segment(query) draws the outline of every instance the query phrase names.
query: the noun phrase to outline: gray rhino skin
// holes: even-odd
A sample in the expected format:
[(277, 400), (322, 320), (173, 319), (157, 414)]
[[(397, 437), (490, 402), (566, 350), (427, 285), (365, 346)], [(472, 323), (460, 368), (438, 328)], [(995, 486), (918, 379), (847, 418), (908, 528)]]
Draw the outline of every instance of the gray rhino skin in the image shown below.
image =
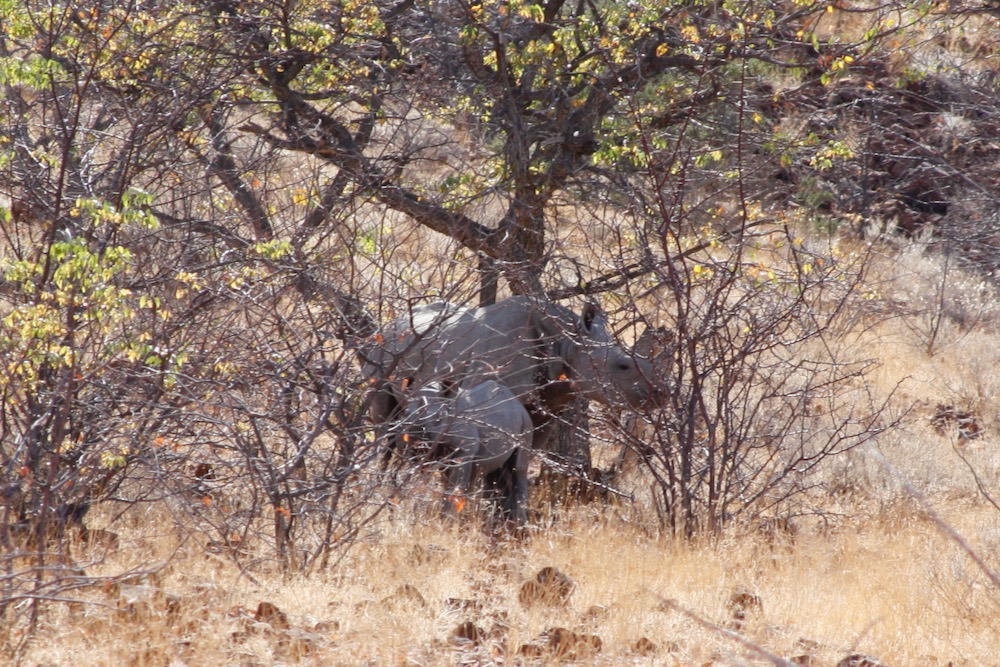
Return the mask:
[(505, 517), (520, 527), (526, 523), (528, 495), (528, 470), (533, 427), (530, 415), (508, 388), (495, 381), (489, 380), (470, 387), (460, 386), (448, 397), (441, 382), (432, 382), (412, 391), (406, 403), (399, 429), (411, 438), (425, 443), (433, 450), (443, 450), (442, 458), (446, 466), (446, 495), (442, 515), (453, 516), (460, 510), (455, 501), (468, 495), (473, 479), (479, 480), (500, 470), (512, 459), (512, 489), (503, 506)]
[(437, 302), (418, 307), (384, 327), (373, 344), (361, 350), (363, 372), (377, 383), (369, 414), (376, 423), (392, 423), (405, 403), (398, 380), (406, 378), (418, 386), (437, 381), (442, 383), (447, 394), (458, 385), (494, 379), (507, 387), (529, 412), (536, 427), (533, 448), (543, 450), (551, 432), (552, 415), (560, 413), (579, 395), (612, 406), (652, 404), (658, 396), (652, 382), (653, 369), (649, 362), (616, 344), (607, 330), (603, 314), (593, 305), (586, 305), (579, 316), (562, 305), (518, 295), (489, 306), (472, 309), (445, 302)]

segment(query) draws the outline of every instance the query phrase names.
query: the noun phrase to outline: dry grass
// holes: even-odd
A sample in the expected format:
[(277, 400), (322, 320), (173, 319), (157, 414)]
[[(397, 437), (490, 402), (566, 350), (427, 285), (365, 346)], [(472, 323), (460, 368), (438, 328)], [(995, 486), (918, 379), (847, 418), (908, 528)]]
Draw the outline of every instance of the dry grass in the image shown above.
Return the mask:
[[(288, 576), (265, 562), (241, 571), (232, 561), (205, 548), (207, 540), (161, 509), (135, 508), (109, 526), (121, 537), (117, 550), (79, 554), (88, 576), (122, 579), (123, 573), (140, 573), (114, 585), (99, 581), (82, 595), (83, 602), (47, 606), (37, 635), (24, 643), (23, 627), (6, 628), (0, 636), (6, 654), (26, 665), (438, 665), (578, 663), (600, 665), (736, 665), (765, 663), (730, 637), (699, 624), (678, 607), (738, 634), (775, 655), (832, 667), (849, 654), (865, 653), (894, 666), (991, 665), (1000, 641), (1000, 592), (903, 490), (899, 480), (864, 449), (828, 461), (822, 471), (829, 494), (809, 499), (819, 514), (800, 522), (797, 533), (773, 535), (738, 528), (720, 540), (684, 543), (659, 534), (645, 505), (581, 506), (546, 513), (524, 541), (495, 539), (470, 521), (458, 526), (443, 525), (435, 516), (436, 502), (407, 502), (374, 523), (334, 569), (306, 576)], [(996, 299), (956, 270), (945, 284), (938, 261), (916, 254), (886, 261), (870, 277), (885, 301), (901, 307), (899, 316), (873, 324), (863, 320), (842, 342), (882, 364), (865, 382), (876, 398), (895, 392), (895, 410), (911, 412), (903, 425), (872, 445), (896, 472), (926, 495), (948, 523), (994, 568), (1000, 568), (1000, 512), (985, 502), (969, 466), (989, 491), (1000, 478), (1000, 361)], [(558, 568), (574, 582), (567, 604), (525, 606), (520, 588), (546, 566)], [(546, 631), (556, 627), (601, 640), (600, 652), (569, 647), (564, 655), (553, 654)], [(942, 405), (973, 414), (980, 430), (974, 438), (963, 437), (955, 425), (934, 423)], [(478, 643), (454, 639), (455, 628), (469, 621), (484, 632)], [(929, 311), (942, 302), (935, 344), (928, 346)], [(741, 620), (734, 618), (733, 596), (744, 592), (750, 601)], [(262, 614), (260, 603), (273, 604), (284, 616)], [(595, 457), (613, 456), (615, 443), (605, 443)], [(521, 654), (524, 645), (540, 647), (538, 658)], [(103, 527), (100, 515), (87, 517), (92, 527)], [(944, 302), (932, 298), (943, 288)]]
[[(170, 561), (163, 572), (118, 588), (93, 591), (87, 604), (55, 608), (44, 617), (42, 631), (26, 651), (23, 664), (131, 665), (308, 664), (355, 665), (518, 664), (520, 646), (535, 642), (548, 628), (559, 627), (602, 638), (601, 652), (581, 658), (586, 665), (651, 665), (758, 664), (745, 649), (663, 604), (669, 599), (785, 658), (812, 654), (817, 665), (832, 665), (850, 653), (868, 653), (891, 665), (991, 664), (1000, 633), (1000, 595), (966, 557), (909, 503), (900, 502), (886, 514), (842, 522), (835, 530), (811, 531), (774, 541), (758, 535), (735, 536), (711, 543), (689, 544), (639, 537), (635, 526), (612, 519), (595, 507), (565, 512), (557, 525), (522, 542), (496, 541), (469, 526), (451, 527), (400, 515), (380, 525), (378, 537), (359, 544), (337, 570), (299, 579), (260, 569), (245, 578), (234, 565), (204, 552), (195, 539), (178, 547), (179, 537), (136, 524), (119, 550), (93, 571), (110, 573), (157, 561)], [(943, 514), (982, 554), (995, 553), (1000, 541), (998, 514), (966, 498), (949, 501)], [(575, 587), (566, 605), (525, 607), (519, 600), (520, 587), (544, 566), (554, 566), (572, 578)], [(470, 620), (488, 635), (477, 648), (449, 638), (454, 628)], [(749, 606), (742, 626), (735, 625), (730, 598), (741, 590), (756, 595), (761, 607)], [(288, 627), (278, 620), (254, 620), (260, 602), (270, 602), (287, 615)], [(657, 646), (649, 656), (636, 649), (643, 637)], [(479, 608), (459, 610), (454, 600), (470, 600)], [(555, 661), (547, 654), (536, 662)]]
[[(1000, 592), (903, 490), (899, 480), (864, 449), (827, 461), (824, 488), (835, 492), (811, 500), (821, 513), (800, 522), (797, 533), (772, 535), (739, 528), (720, 540), (684, 543), (659, 534), (644, 506), (581, 506), (551, 512), (523, 541), (496, 539), (469, 523), (447, 526), (435, 518), (437, 502), (404, 504), (375, 522), (334, 569), (305, 577), (285, 575), (265, 562), (242, 571), (223, 555), (208, 552), (205, 539), (160, 509), (134, 509), (110, 526), (121, 538), (117, 550), (82, 555), (87, 576), (120, 578), (126, 572), (153, 572), (113, 586), (98, 581), (78, 603), (47, 606), (37, 635), (22, 645), (22, 627), (3, 630), (6, 653), (26, 665), (441, 665), (578, 663), (600, 665), (736, 665), (765, 663), (731, 638), (711, 630), (667, 604), (667, 600), (784, 658), (811, 657), (813, 666), (832, 667), (849, 654), (864, 653), (895, 666), (996, 665), (1000, 633)], [(989, 490), (1000, 480), (1000, 373), (997, 316), (992, 296), (955, 293), (967, 302), (948, 304), (936, 345), (928, 352), (925, 324), (928, 296), (941, 281), (932, 261), (918, 256), (890, 262), (873, 275), (887, 301), (920, 306), (845, 339), (861, 356), (879, 359), (882, 366), (867, 379), (867, 389), (879, 397), (896, 390), (896, 410), (911, 410), (905, 424), (873, 445), (895, 471), (927, 496), (941, 515), (994, 568), (1000, 568), (1000, 513), (983, 499), (969, 466)], [(546, 566), (558, 568), (574, 582), (566, 605), (523, 604), (521, 586)], [(599, 653), (570, 647), (567, 654), (553, 655), (545, 631), (557, 627), (602, 640)], [(975, 438), (962, 437), (955, 425), (933, 423), (942, 404), (973, 413), (980, 429)], [(454, 639), (455, 628), (469, 621), (485, 633), (477, 643)], [(743, 620), (734, 619), (733, 595), (748, 592), (760, 605), (747, 604)], [(274, 605), (287, 619), (257, 611), (263, 602)], [(540, 646), (539, 658), (521, 654), (524, 645)], [(959, 310), (980, 314), (970, 322), (950, 313)], [(956, 272), (952, 290), (968, 279)]]

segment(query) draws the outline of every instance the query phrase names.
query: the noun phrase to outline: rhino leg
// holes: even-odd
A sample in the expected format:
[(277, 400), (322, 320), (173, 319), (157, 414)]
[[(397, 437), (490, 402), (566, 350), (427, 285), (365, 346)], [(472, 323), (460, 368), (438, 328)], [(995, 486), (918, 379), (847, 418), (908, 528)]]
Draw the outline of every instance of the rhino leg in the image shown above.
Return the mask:
[(475, 467), (475, 460), (479, 450), (478, 440), (470, 435), (456, 438), (456, 446), (453, 457), (449, 461), (445, 478), (446, 488), (442, 511), (442, 516), (454, 517), (462, 510), (469, 494), (469, 490)]
[(527, 519), (528, 477), (528, 449), (518, 446), (503, 463), (484, 476), (484, 497), (492, 507), (494, 518), (521, 526), (525, 524)]
[(368, 409), (370, 421), (377, 427), (387, 428), (386, 448), (382, 455), (380, 466), (383, 471), (387, 470), (393, 456), (400, 448), (401, 433), (398, 422), (400, 409), (399, 401), (390, 384), (384, 381), (379, 383), (373, 388)]
[(383, 380), (376, 382), (371, 391), (368, 410), (369, 416), (373, 423), (379, 424), (387, 422), (395, 416), (399, 409), (399, 399), (390, 383)]
[(527, 522), (528, 494), (528, 468), (530, 461), (530, 452), (524, 447), (518, 447), (512, 457), (513, 461), (513, 491), (505, 508), (508, 519), (519, 527), (524, 526)]
[(550, 451), (551, 446), (557, 441), (557, 434), (559, 420), (553, 416), (542, 413), (532, 414), (532, 422), (534, 426), (532, 435), (531, 448), (536, 451)]

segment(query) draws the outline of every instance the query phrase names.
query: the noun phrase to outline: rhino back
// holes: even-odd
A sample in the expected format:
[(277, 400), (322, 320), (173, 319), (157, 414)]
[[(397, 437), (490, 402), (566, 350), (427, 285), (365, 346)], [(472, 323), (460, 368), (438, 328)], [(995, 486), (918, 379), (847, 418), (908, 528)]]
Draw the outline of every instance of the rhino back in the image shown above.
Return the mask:
[(510, 389), (496, 381), (485, 381), (469, 389), (464, 389), (459, 392), (456, 403), (456, 414), (475, 423), (481, 427), (486, 427), (508, 435), (516, 435), (524, 432), (526, 424), (530, 430), (531, 421), (527, 411)]
[(521, 400), (535, 390), (537, 382), (535, 370), (538, 365), (537, 347), (539, 334), (531, 321), (531, 313), (516, 301), (511, 308), (506, 300), (494, 306), (464, 312), (443, 321), (437, 329), (430, 331), (416, 345), (411, 338), (409, 348), (400, 349), (403, 359), (400, 367), (412, 371), (420, 381), (444, 380), (449, 383), (472, 385), (489, 378), (497, 378)]
[[(454, 337), (453, 331), (473, 316), (470, 309), (445, 301), (439, 301), (418, 306), (382, 327), (372, 342), (362, 350), (364, 372), (371, 376), (385, 377), (390, 374), (398, 376), (418, 375), (421, 369), (434, 367), (442, 349), (449, 345), (449, 340)], [(432, 379), (429, 373), (425, 379)]]

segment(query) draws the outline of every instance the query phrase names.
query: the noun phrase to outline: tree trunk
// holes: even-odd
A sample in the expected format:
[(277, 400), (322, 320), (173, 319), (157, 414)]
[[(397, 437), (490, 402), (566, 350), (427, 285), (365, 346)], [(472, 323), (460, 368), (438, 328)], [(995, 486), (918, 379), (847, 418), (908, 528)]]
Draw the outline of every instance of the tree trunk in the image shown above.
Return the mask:
[(484, 254), (480, 254), (479, 259), (480, 284), (479, 301), (479, 306), (482, 307), (495, 304), (497, 300), (498, 293), (499, 273), (495, 260)]

